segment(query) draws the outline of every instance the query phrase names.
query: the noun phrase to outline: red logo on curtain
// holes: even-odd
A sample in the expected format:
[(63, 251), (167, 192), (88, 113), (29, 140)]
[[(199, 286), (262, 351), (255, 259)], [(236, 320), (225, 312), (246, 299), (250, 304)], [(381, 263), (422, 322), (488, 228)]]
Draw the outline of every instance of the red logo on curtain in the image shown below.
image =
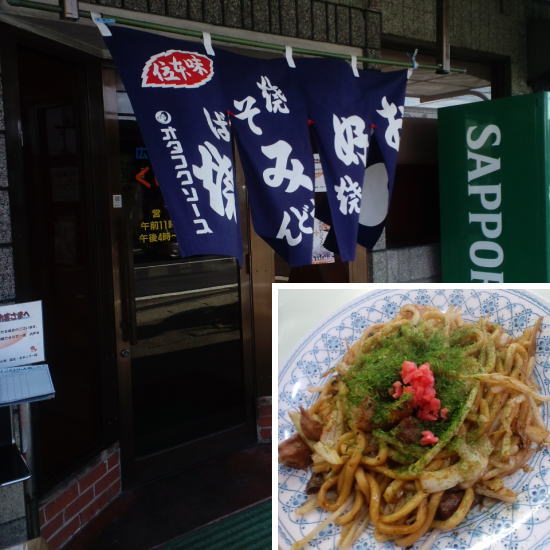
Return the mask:
[(177, 50), (169, 50), (152, 56), (146, 63), (142, 72), (142, 87), (187, 88), (195, 88), (206, 84), (212, 77), (214, 73), (212, 60), (208, 57), (199, 53)]

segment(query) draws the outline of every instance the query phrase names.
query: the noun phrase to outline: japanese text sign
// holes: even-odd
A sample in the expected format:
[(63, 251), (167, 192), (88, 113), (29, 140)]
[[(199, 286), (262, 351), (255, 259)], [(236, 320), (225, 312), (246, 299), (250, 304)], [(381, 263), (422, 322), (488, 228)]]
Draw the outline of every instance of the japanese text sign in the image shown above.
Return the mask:
[[(299, 60), (295, 69), (283, 59), (251, 58), (220, 50), (214, 56), (206, 54), (202, 45), (113, 26), (106, 42), (119, 68), (173, 223), (182, 255), (215, 254), (235, 256), (242, 262), (242, 248), (232, 141), (235, 137), (244, 172), (254, 227), (257, 233), (293, 267), (312, 263), (315, 210), (314, 168), (313, 151), (318, 149), (326, 182), (328, 205), (319, 216), (330, 228), (334, 249), (344, 261), (353, 261), (357, 242), (372, 248), (382, 230), (391, 192), (402, 120), (407, 71), (387, 72), (361, 71), (358, 79), (345, 61), (320, 59)], [(374, 142), (378, 145), (372, 160), (369, 145)]]
[(311, 263), (313, 242), (314, 198), (314, 168), (313, 153), (310, 142), (305, 101), (297, 80), (289, 69), (287, 62), (283, 59), (253, 59), (221, 52), (217, 56), (228, 96), (232, 99), (232, 128), (236, 136), (251, 203), (252, 218), (256, 232), (291, 265), (302, 265)]
[(35, 301), (26, 303), (12, 304), (0, 306), (0, 366), (13, 366), (26, 365), (43, 361), (45, 357), (44, 348), (42, 306), (42, 301)]
[(213, 60), (199, 50), (203, 47), (181, 41), (123, 28), (112, 28), (113, 36), (105, 40), (118, 66), (135, 113), (176, 233), (182, 256), (201, 254), (223, 254), (237, 257), (242, 263), (242, 248), (235, 192), (232, 153), (224, 93)]

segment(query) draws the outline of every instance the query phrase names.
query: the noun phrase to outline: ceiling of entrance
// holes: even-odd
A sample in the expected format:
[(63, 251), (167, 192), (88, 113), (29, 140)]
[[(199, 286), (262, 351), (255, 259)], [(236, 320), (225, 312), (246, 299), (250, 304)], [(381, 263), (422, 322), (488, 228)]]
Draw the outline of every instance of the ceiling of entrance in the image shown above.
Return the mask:
[[(461, 73), (438, 74), (432, 69), (416, 69), (411, 76), (407, 88), (407, 96), (417, 98), (423, 103), (440, 99), (470, 94), (472, 91), (482, 99), (482, 95), (474, 91), (483, 88), (490, 87), (490, 66), (480, 63), (462, 62), (451, 59), (451, 68), (456, 69), (462, 69), (467, 72)], [(401, 51), (383, 49), (381, 53), (381, 58), (402, 62), (408, 62), (408, 57)], [(423, 55), (420, 52), (417, 56), (417, 62), (422, 65), (435, 65), (436, 61), (433, 56)], [(382, 71), (395, 70), (397, 67), (384, 66)]]
[(421, 102), (467, 94), (472, 90), (485, 87), (490, 85), (489, 81), (467, 73), (463, 74), (454, 74), (442, 75), (437, 74), (432, 70), (418, 69), (413, 72), (407, 88), (407, 95), (420, 98)]

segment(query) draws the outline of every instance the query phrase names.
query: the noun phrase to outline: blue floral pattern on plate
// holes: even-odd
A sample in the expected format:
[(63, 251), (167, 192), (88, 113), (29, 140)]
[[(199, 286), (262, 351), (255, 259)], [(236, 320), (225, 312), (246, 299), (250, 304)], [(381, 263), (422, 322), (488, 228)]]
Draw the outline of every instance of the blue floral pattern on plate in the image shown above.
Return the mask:
[[(365, 327), (392, 319), (403, 305), (410, 303), (433, 305), (445, 311), (451, 305), (460, 307), (465, 320), (474, 321), (483, 315), (502, 325), (511, 334), (518, 335), (540, 316), (544, 317), (541, 334), (538, 341), (535, 374), (536, 379), (543, 393), (550, 393), (550, 307), (526, 292), (515, 290), (434, 289), (430, 290), (382, 290), (372, 292), (335, 313), (302, 342), (279, 372), (279, 388), (278, 435), (280, 441), (290, 436), (294, 430), (287, 413), (303, 406), (310, 406), (316, 397), (305, 389), (322, 383), (319, 376), (342, 356), (346, 347), (359, 338)], [(506, 485), (518, 493), (517, 502), (513, 505), (498, 503), (489, 508), (471, 510), (465, 521), (456, 530), (440, 533), (432, 548), (436, 550), (452, 549), (465, 550), (473, 548), (477, 550), (542, 550), (550, 546), (550, 452), (547, 448), (534, 456), (528, 464), (534, 469), (530, 472), (520, 471), (507, 479)], [(309, 472), (279, 466), (279, 546), (286, 549), (309, 532), (324, 519), (325, 514), (316, 510), (303, 517), (296, 516), (292, 511), (302, 503)], [(336, 550), (339, 529), (331, 523), (305, 548), (321, 550)], [(380, 543), (375, 541), (371, 526), (353, 546), (354, 550), (395, 550), (392, 542)], [(543, 403), (542, 412), (546, 424), (550, 415), (550, 403)]]

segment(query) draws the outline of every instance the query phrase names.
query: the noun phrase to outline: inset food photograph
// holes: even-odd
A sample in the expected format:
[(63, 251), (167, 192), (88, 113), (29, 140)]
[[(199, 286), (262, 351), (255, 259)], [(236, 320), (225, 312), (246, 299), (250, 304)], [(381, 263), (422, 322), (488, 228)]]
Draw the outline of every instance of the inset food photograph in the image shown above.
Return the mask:
[(544, 549), (550, 542), (549, 408), (550, 290), (450, 288), (366, 289), (343, 290), (328, 287), (314, 289), (278, 288), (278, 548), (323, 550), (413, 548), (422, 550), (455, 548), (498, 549)]

